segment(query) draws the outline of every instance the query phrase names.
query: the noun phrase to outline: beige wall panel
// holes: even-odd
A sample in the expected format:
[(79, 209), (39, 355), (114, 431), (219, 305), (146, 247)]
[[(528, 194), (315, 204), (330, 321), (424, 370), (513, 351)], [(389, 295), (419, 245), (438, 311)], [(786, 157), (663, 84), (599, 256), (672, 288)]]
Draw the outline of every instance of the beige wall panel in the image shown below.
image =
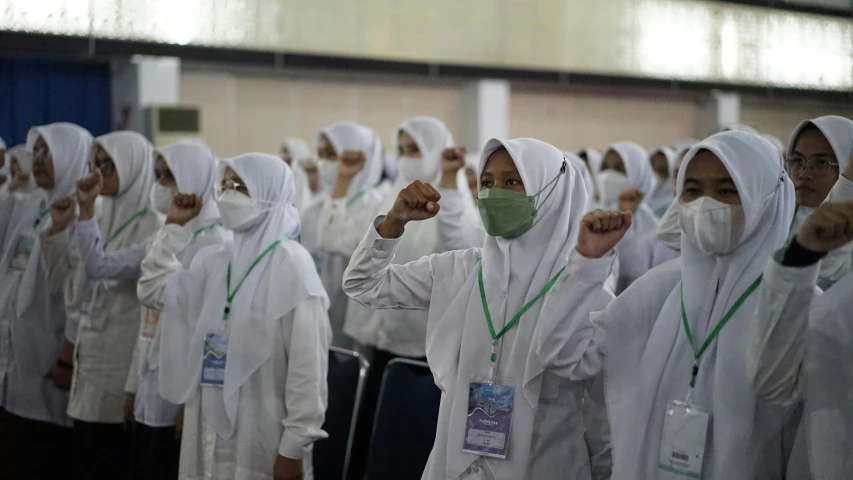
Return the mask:
[(357, 57), (539, 69), (662, 78), (828, 89), (853, 88), (853, 24), (850, 19), (700, 0), (138, 0), (6, 0), (0, 8), (0, 30), (32, 32), (90, 37)]
[(663, 145), (670, 145), (678, 140), (695, 136), (698, 105), (693, 99), (671, 95), (649, 96), (633, 95), (623, 92), (611, 93), (567, 91), (563, 92), (513, 89), (511, 100), (510, 132), (513, 137), (531, 137), (538, 138), (570, 151), (577, 151), (584, 147), (592, 147), (599, 150), (619, 140), (633, 140), (648, 149)]
[(417, 82), (356, 81), (313, 78), (296, 78), (272, 75), (233, 74), (205, 71), (190, 71), (182, 74), (181, 89), (181, 103), (197, 105), (202, 108), (202, 136), (219, 156), (231, 156), (250, 151), (276, 152), (282, 140), (289, 136), (301, 137), (313, 146), (316, 133), (322, 127), (339, 120), (353, 120), (373, 128), (380, 136), (387, 151), (392, 148), (392, 131), (401, 121), (416, 115), (433, 115), (443, 120), (454, 134), (458, 133), (462, 120), (462, 85), (427, 85)]
[(742, 99), (741, 122), (753, 126), (763, 133), (767, 133), (776, 136), (786, 145), (793, 130), (801, 121), (825, 115), (840, 115), (853, 119), (853, 107), (847, 106), (840, 108), (836, 105), (828, 104), (800, 103), (788, 101), (778, 101), (774, 102), (763, 100), (758, 101)]

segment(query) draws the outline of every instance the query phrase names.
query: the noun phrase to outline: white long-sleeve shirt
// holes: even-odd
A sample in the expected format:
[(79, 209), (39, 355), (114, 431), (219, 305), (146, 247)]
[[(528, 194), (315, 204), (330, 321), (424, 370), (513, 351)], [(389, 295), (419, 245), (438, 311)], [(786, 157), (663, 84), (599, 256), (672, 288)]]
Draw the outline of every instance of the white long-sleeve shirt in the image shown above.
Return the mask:
[[(405, 309), (428, 310), (431, 334), (440, 336), (442, 332), (436, 326), (450, 303), (466, 288), (472, 287), (481, 253), (480, 249), (471, 249), (428, 256), (404, 265), (393, 264), (392, 260), (400, 239), (383, 239), (372, 225), (352, 257), (344, 279), (344, 288), (349, 295), (363, 304), (379, 309)], [(566, 365), (571, 363), (575, 351), (551, 334), (537, 347), (544, 369), (540, 397), (533, 423), (534, 436), (531, 442), (530, 463), (521, 467), (530, 479), (570, 478), (575, 479), (591, 479), (590, 458), (585, 439), (583, 420), (601, 419), (606, 416), (583, 411), (584, 381), (595, 375), (574, 374), (577, 381), (568, 380)], [(572, 311), (579, 316), (588, 315), (589, 309), (602, 308), (613, 295), (605, 295), (602, 287), (615, 256), (611, 254), (602, 259), (586, 259), (573, 253), (564, 276), (578, 281), (578, 289), (568, 289), (566, 302), (576, 306)], [(446, 479), (447, 450), (460, 448), (465, 425), (449, 423), (454, 402), (467, 402), (467, 393), (446, 388), (442, 395), (436, 441), (422, 479)], [(460, 478), (470, 479), (489, 478), (488, 461), (480, 457)], [(562, 319), (540, 317), (536, 320), (545, 332), (559, 324)], [(586, 289), (586, 279), (600, 278), (600, 282)], [(587, 425), (587, 429), (598, 429), (604, 426)], [(441, 341), (440, 337), (431, 341)]]
[[(46, 259), (62, 258), (63, 254), (57, 250), (79, 250), (79, 268), (75, 268), (72, 261), (59, 261), (54, 275), (57, 281), (67, 279), (67, 275), (79, 275), (80, 269), (91, 287), (91, 293), (82, 288), (82, 311), (75, 344), (75, 367), (68, 410), (69, 416), (82, 421), (106, 423), (122, 423), (125, 398), (125, 385), (143, 312), (136, 294), (136, 281), (141, 273), (140, 265), (147, 245), (143, 243), (110, 253), (103, 252), (101, 234), (96, 218), (74, 223), (76, 242), (71, 239), (69, 229), (54, 236), (41, 235)], [(72, 339), (75, 335), (66, 333), (66, 337)]]
[(437, 217), (439, 226), (438, 230), (439, 240), (445, 251), (458, 250), (480, 247), (484, 244), (486, 233), (480, 220), (471, 218), (466, 212), (463, 195), (469, 195), (468, 191), (441, 189), (440, 209)]
[[(183, 480), (221, 479), (248, 480), (272, 479), (272, 469), (277, 455), (303, 460), (307, 480), (311, 478), (311, 454), (313, 442), (326, 437), (322, 429), (327, 401), (326, 375), (328, 358), (329, 330), (327, 315), (320, 299), (309, 298), (278, 320), (273, 355), (256, 370), (240, 388), (240, 396), (234, 433), (227, 439), (218, 435), (203, 417), (201, 405), (206, 395), (223, 394), (219, 388), (199, 386), (186, 405), (179, 476)], [(179, 297), (187, 302), (202, 301), (208, 271), (227, 269), (227, 264), (208, 264), (204, 249), (189, 269), (185, 269), (179, 257), (191, 240), (192, 232), (178, 225), (167, 225), (158, 232), (142, 265), (143, 275), (139, 282), (139, 296), (148, 307), (161, 310), (163, 306), (162, 297), (165, 289), (177, 289), (186, 294)], [(189, 322), (191, 326), (198, 320), (169, 317), (164, 321)]]

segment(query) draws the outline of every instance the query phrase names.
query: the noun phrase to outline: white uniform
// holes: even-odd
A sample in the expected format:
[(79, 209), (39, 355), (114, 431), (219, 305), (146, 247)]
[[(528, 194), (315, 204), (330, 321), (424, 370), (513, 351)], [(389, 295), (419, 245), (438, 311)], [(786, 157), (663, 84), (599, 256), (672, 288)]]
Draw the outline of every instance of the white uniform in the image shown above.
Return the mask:
[(350, 122), (338, 122), (320, 131), (318, 135), (325, 135), (339, 156), (346, 150), (362, 151), (367, 159), (361, 171), (352, 179), (345, 197), (334, 199), (330, 197), (326, 198), (319, 216), (318, 244), (325, 257), (319, 274), (330, 299), (329, 317), (334, 335), (334, 345), (346, 348), (353, 348), (353, 338), (343, 333), (348, 318), (354, 317), (356, 323), (370, 315), (369, 310), (349, 300), (341, 289), (341, 279), (351, 256), (362, 236), (365, 225), (369, 225), (384, 200), (383, 194), (375, 187), (381, 175), (384, 161), (381, 143), (375, 132), (366, 127)]
[[(497, 331), (527, 302), (535, 298), (567, 262), (576, 242), (575, 226), (586, 207), (587, 197), (577, 168), (569, 164), (561, 176), (562, 155), (557, 149), (535, 139), (487, 142), (481, 161), (481, 166), (501, 144), (511, 153), (530, 195), (558, 177), (553, 194), (538, 207), (538, 223), (514, 241), (487, 236), (484, 248), (435, 254), (404, 265), (392, 263), (401, 239), (382, 239), (372, 226), (354, 254), (344, 278), (344, 289), (353, 298), (375, 309), (427, 310), (427, 359), (442, 395), (435, 443), (423, 479), (491, 478), (501, 480), (565, 478), (580, 479), (590, 478), (590, 459), (584, 437), (583, 412), (584, 382), (566, 380), (560, 368), (574, 354), (554, 339), (552, 327), (557, 321), (539, 314), (552, 297), (533, 303), (518, 323), (503, 336), (498, 349), (497, 376), (508, 378), (515, 388), (515, 403), (509, 445), (510, 455), (505, 461), (462, 452), (472, 374), (488, 374), (491, 341), (478, 284), (478, 266), (482, 260), (484, 289)], [(571, 285), (584, 283), (587, 277), (606, 276), (613, 259), (601, 259), (567, 265), (565, 277)], [(565, 294), (574, 315), (587, 315), (590, 310), (603, 307), (613, 296), (599, 285), (595, 293), (578, 296), (570, 289)]]
[[(250, 194), (262, 210), (259, 216), (235, 232), (234, 241), (209, 247), (198, 253), (187, 270), (177, 258), (192, 240), (192, 231), (185, 227), (168, 224), (159, 231), (143, 264), (144, 275), (139, 282), (139, 294), (149, 307), (163, 311), (162, 342), (160, 353), (160, 379), (163, 396), (174, 403), (186, 403), (180, 465), (181, 480), (271, 480), (277, 455), (302, 460), (306, 478), (310, 480), (312, 442), (327, 435), (321, 430), (327, 401), (326, 375), (330, 330), (326, 313), (328, 301), (308, 252), (293, 240), (282, 241), (264, 256), (257, 269), (249, 270), (256, 258), (279, 238), (294, 238), (299, 232), (299, 215), (292, 203), (293, 183), (291, 170), (278, 158), (261, 154), (250, 154), (223, 161), (220, 172), (228, 165), (246, 182)], [(223, 385), (218, 387), (201, 384), (205, 335), (225, 327), (229, 335)], [(229, 267), (233, 267), (232, 293), (241, 277), (246, 279), (231, 303), (227, 322), (222, 323)]]
[[(665, 410), (672, 401), (684, 401), (688, 393), (694, 353), (684, 331), (680, 300), (682, 290), (687, 320), (697, 345), (701, 345), (709, 333), (757, 279), (771, 253), (785, 242), (788, 222), (793, 210), (793, 187), (782, 170), (778, 151), (758, 136), (731, 131), (708, 138), (700, 146), (715, 153), (726, 166), (738, 188), (745, 213), (745, 229), (737, 249), (727, 256), (705, 255), (688, 236), (682, 237), (682, 258), (654, 269), (624, 292), (603, 311), (584, 319), (571, 316), (555, 330), (555, 341), (564, 341), (575, 352), (572, 362), (565, 365), (571, 378), (604, 370), (606, 377), (606, 395), (613, 439), (614, 479), (657, 479)], [(747, 297), (702, 356), (692, 402), (709, 410), (711, 416), (702, 472), (704, 479), (767, 478), (767, 471), (779, 470), (783, 426), (791, 409), (763, 404), (753, 395), (745, 370), (746, 337), (758, 299), (754, 294)], [(559, 317), (573, 306), (569, 299), (564, 306), (558, 301), (551, 304), (554, 309), (543, 312), (545, 318)], [(559, 282), (550, 298), (559, 300), (563, 294), (584, 295), (575, 284), (564, 289)], [(604, 282), (604, 276), (589, 279), (589, 295)], [(679, 194), (685, 180), (679, 175)], [(692, 159), (688, 154), (685, 165)]]

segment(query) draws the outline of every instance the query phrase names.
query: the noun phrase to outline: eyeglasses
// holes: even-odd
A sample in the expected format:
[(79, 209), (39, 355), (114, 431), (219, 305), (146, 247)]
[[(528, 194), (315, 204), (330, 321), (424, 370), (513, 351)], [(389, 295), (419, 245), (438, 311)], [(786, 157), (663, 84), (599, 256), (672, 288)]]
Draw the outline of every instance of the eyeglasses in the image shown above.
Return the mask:
[(248, 188), (246, 184), (240, 183), (233, 180), (227, 179), (229, 180), (223, 180), (220, 184), (214, 185), (214, 193), (217, 199), (227, 190), (243, 191), (248, 192)]
[(36, 165), (41, 166), (47, 163), (47, 159), (50, 152), (47, 145), (41, 145), (33, 148), (33, 163)]
[(809, 167), (817, 175), (826, 175), (834, 172), (834, 167), (836, 167), (840, 164), (831, 157), (821, 156), (814, 157), (807, 160), (797, 155), (793, 155), (786, 160), (786, 164), (789, 174), (793, 176), (802, 172), (804, 168)]
[(107, 176), (111, 175), (115, 170), (115, 165), (113, 161), (109, 159), (102, 161), (96, 160), (91, 161), (89, 165), (91, 173), (96, 170), (100, 170), (102, 175)]

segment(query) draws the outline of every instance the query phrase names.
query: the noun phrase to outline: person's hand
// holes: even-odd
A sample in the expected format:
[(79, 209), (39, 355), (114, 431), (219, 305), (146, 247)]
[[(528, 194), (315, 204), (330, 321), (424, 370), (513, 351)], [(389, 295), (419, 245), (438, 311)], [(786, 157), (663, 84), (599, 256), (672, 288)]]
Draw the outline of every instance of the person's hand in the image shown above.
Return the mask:
[(198, 215), (203, 205), (203, 200), (201, 196), (193, 194), (176, 193), (173, 198), (168, 211), (166, 221), (167, 224), (173, 223), (183, 226)]
[(124, 426), (126, 430), (134, 428), (136, 422), (134, 413), (135, 405), (135, 394), (127, 394), (125, 400), (123, 411), (123, 416)]
[(91, 219), (94, 215), (95, 210), (94, 206), (97, 198), (101, 193), (103, 189), (103, 177), (99, 169), (94, 172), (94, 173), (82, 179), (77, 181), (76, 187), (77, 195), (77, 201), (80, 208), (80, 220), (85, 221)]
[(365, 156), (361, 151), (352, 151), (348, 150), (343, 152), (338, 161), (338, 178), (350, 180), (364, 167), (366, 161)]
[(457, 180), (457, 172), (461, 169), (465, 167), (465, 156), (467, 152), (465, 147), (453, 147), (442, 150), (441, 162), (442, 174), (439, 187), (443, 189), (457, 189), (456, 178)]
[(435, 217), (440, 209), (438, 202), (441, 196), (433, 186), (419, 181), (415, 181), (399, 192), (394, 204), (381, 223), (377, 228), (378, 233), (384, 238), (397, 238), (402, 235), (405, 224), (411, 221), (420, 221)]
[(640, 204), (643, 200), (645, 195), (639, 188), (628, 188), (620, 191), (618, 198), (618, 203), (620, 211), (629, 211), (633, 212)]
[(300, 460), (291, 459), (278, 455), (274, 466), (273, 479), (276, 480), (303, 480), (303, 474), (302, 461)]
[(807, 249), (817, 252), (828, 252), (836, 249), (853, 240), (853, 201), (842, 203), (824, 203), (819, 206), (807, 217), (796, 238), (798, 243)]
[(51, 223), (51, 227), (49, 233), (51, 235), (58, 233), (66, 229), (74, 218), (75, 214), (75, 205), (74, 198), (69, 196), (55, 200), (51, 205), (50, 209)]
[(594, 210), (583, 217), (580, 223), (580, 231), (576, 249), (583, 256), (589, 258), (600, 258), (616, 246), (632, 223), (632, 213), (628, 211), (622, 212)]
[(176, 416), (175, 423), (175, 440), (180, 441), (182, 437), (183, 426), (184, 420), (184, 405), (180, 405), (179, 409)]
[(43, 375), (43, 378), (52, 382), (56, 388), (67, 392), (71, 387), (73, 370), (59, 364), (59, 362), (54, 362), (50, 369)]

